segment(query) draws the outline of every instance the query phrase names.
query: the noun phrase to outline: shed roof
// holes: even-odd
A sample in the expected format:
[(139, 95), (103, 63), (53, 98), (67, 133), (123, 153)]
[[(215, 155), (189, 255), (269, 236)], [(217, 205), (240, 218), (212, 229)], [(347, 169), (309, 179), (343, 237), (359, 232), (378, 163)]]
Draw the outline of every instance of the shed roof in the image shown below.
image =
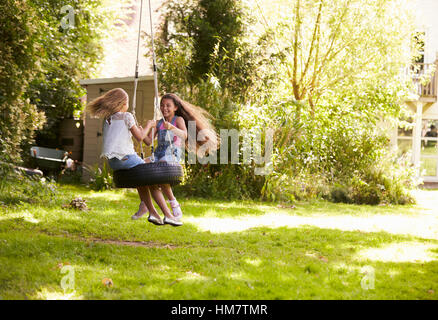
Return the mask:
[[(114, 83), (134, 82), (134, 77), (130, 76), (132, 77), (116, 77), (108, 78), (88, 79), (84, 79), (79, 81), (80, 85), (85, 85), (101, 84)], [(146, 76), (139, 76), (139, 81), (142, 81), (153, 80), (153, 76), (152, 75), (148, 75)]]

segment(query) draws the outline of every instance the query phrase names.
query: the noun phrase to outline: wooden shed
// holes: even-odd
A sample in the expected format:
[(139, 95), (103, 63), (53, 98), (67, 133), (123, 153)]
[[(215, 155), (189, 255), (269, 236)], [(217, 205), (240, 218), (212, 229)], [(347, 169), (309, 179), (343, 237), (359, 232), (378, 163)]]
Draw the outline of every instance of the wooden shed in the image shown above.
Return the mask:
[[(84, 116), (84, 131), (83, 154), (83, 164), (86, 166), (92, 166), (96, 164), (102, 165), (103, 161), (100, 157), (102, 146), (102, 137), (103, 119), (97, 119), (86, 113)], [(87, 102), (91, 101), (106, 92), (114, 88), (122, 88), (127, 92), (130, 98), (129, 112), (132, 112), (132, 105), (134, 86), (134, 77), (124, 77), (122, 78), (86, 79), (79, 82), (87, 91), (86, 98)], [(136, 117), (140, 125), (144, 125), (148, 119), (153, 119), (154, 84), (152, 75), (148, 75), (139, 77), (137, 90)], [(84, 169), (83, 176), (84, 180), (88, 180), (89, 176)], [(150, 149), (144, 147), (145, 156), (149, 155)], [(139, 149), (139, 144), (135, 142), (136, 151)]]

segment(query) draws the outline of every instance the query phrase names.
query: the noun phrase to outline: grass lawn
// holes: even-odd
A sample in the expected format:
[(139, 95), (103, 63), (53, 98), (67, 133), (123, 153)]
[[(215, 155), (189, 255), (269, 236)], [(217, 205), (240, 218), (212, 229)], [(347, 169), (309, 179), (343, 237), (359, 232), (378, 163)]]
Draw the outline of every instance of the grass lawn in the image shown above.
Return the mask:
[[(129, 218), (138, 208), (138, 199), (134, 190), (118, 190), (94, 193), (83, 186), (59, 186), (60, 196), (54, 203), (33, 205), (27, 203), (0, 207), (0, 299), (293, 299), (438, 299), (438, 191), (421, 191), (419, 204), (414, 206), (362, 206), (330, 203), (321, 201), (296, 204), (296, 209), (252, 201), (233, 202), (196, 199), (180, 199), (184, 214), (182, 227), (154, 226), (144, 218), (134, 222)], [(85, 199), (91, 210), (82, 212), (61, 207), (78, 195)], [(112, 280), (112, 287), (101, 284), (104, 277)], [(69, 283), (74, 290), (62, 290), (61, 283)]]

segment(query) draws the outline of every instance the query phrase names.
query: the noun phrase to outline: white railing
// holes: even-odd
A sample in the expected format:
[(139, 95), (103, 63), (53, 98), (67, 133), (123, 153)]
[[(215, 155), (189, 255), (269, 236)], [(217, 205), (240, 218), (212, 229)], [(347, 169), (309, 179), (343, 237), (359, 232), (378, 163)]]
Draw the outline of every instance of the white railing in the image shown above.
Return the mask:
[(411, 73), (416, 93), (421, 97), (432, 97), (437, 98), (437, 87), (438, 83), (437, 74), (437, 63), (415, 63), (411, 68)]

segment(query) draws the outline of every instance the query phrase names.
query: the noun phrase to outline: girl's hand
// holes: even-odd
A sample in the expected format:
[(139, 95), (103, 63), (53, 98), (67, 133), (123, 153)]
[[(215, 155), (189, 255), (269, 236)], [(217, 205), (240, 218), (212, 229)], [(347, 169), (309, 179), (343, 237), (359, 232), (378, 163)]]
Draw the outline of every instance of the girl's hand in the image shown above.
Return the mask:
[(170, 122), (164, 121), (164, 128), (167, 130), (171, 130), (175, 128)]
[(146, 126), (147, 127), (155, 127), (156, 125), (156, 121), (152, 120), (148, 120)]

